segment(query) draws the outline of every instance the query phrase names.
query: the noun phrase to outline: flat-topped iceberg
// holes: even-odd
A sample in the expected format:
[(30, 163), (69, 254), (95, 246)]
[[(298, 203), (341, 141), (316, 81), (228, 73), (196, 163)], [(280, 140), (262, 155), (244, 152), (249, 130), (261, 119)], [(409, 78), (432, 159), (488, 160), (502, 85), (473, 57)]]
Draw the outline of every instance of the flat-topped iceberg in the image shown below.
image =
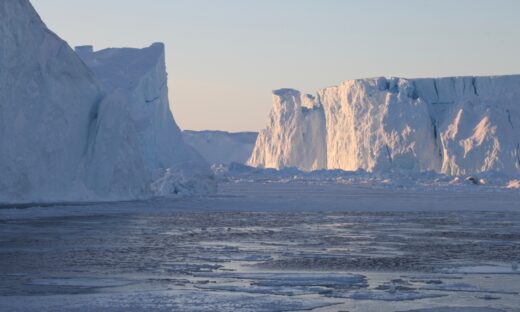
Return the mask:
[(301, 94), (297, 91), (284, 89), (274, 92), (274, 105), (266, 128), (261, 131), (252, 155), (248, 162), (252, 166), (272, 168), (297, 167), (303, 170), (328, 169), (339, 169), (353, 171), (360, 169), (375, 172), (398, 170), (419, 172), (430, 171), (453, 175), (467, 175), (489, 172), (511, 175), (520, 174), (520, 76), (496, 76), (492, 77), (461, 77), (430, 79), (377, 78), (346, 81), (340, 85), (320, 90), (315, 97)]

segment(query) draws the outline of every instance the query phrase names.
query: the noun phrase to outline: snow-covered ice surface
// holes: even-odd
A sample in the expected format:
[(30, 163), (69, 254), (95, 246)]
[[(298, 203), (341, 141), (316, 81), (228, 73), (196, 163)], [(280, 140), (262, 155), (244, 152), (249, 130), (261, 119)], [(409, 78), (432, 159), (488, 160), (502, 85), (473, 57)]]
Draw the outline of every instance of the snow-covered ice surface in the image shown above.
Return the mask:
[(478, 175), (454, 176), (432, 172), (413, 172), (396, 170), (387, 172), (369, 173), (363, 170), (352, 171), (334, 170), (325, 170), (303, 171), (296, 168), (272, 169), (262, 169), (236, 163), (232, 163), (228, 165), (213, 165), (212, 168), (219, 181), (228, 182), (258, 182), (281, 183), (300, 183), (320, 185), (327, 184), (339, 184), (372, 189), (401, 190), (428, 192), (446, 191), (451, 193), (465, 191), (492, 192), (513, 191), (518, 189), (517, 185), (519, 181), (505, 174), (487, 172)]
[(51, 310), (56, 311), (306, 311), (451, 311), (476, 312), (517, 311), (520, 304), (520, 273), (514, 270), (514, 262), (520, 260), (520, 194), (517, 190), (470, 184), (432, 191), (429, 186), (410, 188), (388, 188), (365, 184), (354, 185), (323, 180), (283, 179), (265, 182), (257, 176), (233, 178), (228, 175), (220, 185), (218, 194), (207, 197), (164, 199), (130, 202), (0, 209), (0, 310), (13, 311)]
[(256, 142), (258, 133), (254, 132), (242, 132), (234, 133), (222, 131), (198, 131), (184, 130), (182, 134), (185, 142), (189, 144), (206, 159), (207, 162), (211, 164), (225, 164), (227, 165), (234, 162), (244, 164), (250, 157)]

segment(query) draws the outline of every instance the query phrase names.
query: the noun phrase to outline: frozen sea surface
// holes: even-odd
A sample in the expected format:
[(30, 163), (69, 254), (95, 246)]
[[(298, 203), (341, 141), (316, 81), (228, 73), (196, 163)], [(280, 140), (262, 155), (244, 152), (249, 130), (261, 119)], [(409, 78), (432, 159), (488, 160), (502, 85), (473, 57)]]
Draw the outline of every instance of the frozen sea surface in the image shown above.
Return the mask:
[(520, 274), (512, 264), (520, 259), (520, 194), (517, 190), (483, 191), (477, 186), (456, 191), (392, 190), (336, 184), (282, 183), (257, 182), (221, 183), (219, 194), (207, 198), (165, 199), (151, 201), (103, 204), (63, 205), (0, 209), (0, 311), (319, 311), (402, 311), (435, 312), (451, 311), (472, 312), (520, 311)]

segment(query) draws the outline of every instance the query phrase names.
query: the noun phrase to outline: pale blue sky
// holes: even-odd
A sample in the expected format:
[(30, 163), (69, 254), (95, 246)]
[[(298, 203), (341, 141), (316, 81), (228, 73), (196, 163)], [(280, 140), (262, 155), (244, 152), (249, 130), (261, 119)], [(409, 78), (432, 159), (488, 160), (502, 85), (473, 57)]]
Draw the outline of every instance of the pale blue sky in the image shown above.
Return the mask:
[(433, 76), (509, 74), (520, 74), (520, 0), (249, 0), (31, 0), (48, 26), (72, 45), (93, 44), (96, 49), (125, 46), (142, 47), (159, 40), (166, 44), (172, 106), (176, 120), (183, 129), (259, 130), (264, 127), (271, 105), (271, 90), (289, 87), (313, 93), (318, 89), (349, 79), (380, 76), (426, 77)]

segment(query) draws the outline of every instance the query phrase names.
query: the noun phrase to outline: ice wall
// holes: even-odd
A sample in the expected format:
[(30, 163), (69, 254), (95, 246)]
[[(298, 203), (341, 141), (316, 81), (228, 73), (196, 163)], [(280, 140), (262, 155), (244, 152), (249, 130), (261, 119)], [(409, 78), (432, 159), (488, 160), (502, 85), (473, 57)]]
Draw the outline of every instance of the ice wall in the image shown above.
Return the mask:
[(273, 96), (274, 105), (269, 117), (267, 128), (260, 132), (251, 157), (248, 162), (249, 165), (271, 168), (297, 167), (303, 170), (314, 170), (326, 168), (326, 142), (325, 121), (323, 108), (316, 102), (314, 97), (300, 94), (297, 90), (283, 89), (274, 91)]
[[(77, 53), (94, 72), (107, 96), (100, 107), (96, 125), (92, 132), (94, 137), (87, 159), (88, 166), (87, 185), (99, 195), (105, 197), (118, 197), (138, 198), (152, 195), (164, 195), (164, 183), (169, 184), (167, 193), (184, 191), (190, 188), (190, 192), (203, 193), (214, 187), (207, 163), (194, 149), (183, 141), (181, 132), (174, 120), (169, 106), (164, 44), (156, 43), (145, 49), (121, 48), (113, 48), (94, 52), (90, 46), (76, 48)], [(162, 181), (159, 186), (154, 181)]]
[(331, 169), (381, 171), (397, 168), (419, 171), (436, 170), (441, 166), (436, 154), (434, 133), (426, 102), (415, 95), (413, 84), (408, 80), (379, 78), (348, 81), (337, 87), (329, 88), (319, 91), (318, 96), (324, 108), (327, 127), (327, 167)]
[(83, 169), (82, 161), (88, 149), (89, 129), (102, 96), (93, 74), (66, 43), (46, 27), (28, 0), (2, 0), (0, 4), (0, 196), (0, 202), (11, 201), (67, 200), (80, 199), (85, 195), (82, 184)]
[[(278, 168), (294, 166), (304, 170), (312, 170), (312, 160), (321, 163), (324, 168), (333, 169), (379, 171), (397, 170), (412, 171), (434, 171), (454, 175), (466, 175), (485, 172), (498, 172), (502, 174), (520, 174), (520, 76), (498, 76), (494, 77), (462, 77), (431, 79), (376, 78), (347, 81), (338, 86), (323, 89), (318, 92), (314, 105), (322, 110), (321, 121), (310, 122), (302, 117), (306, 109), (299, 107), (298, 96), (286, 97), (284, 106), (275, 96), (274, 105), (266, 129), (262, 131), (249, 164), (256, 166)], [(294, 140), (295, 129), (300, 129), (321, 123), (325, 125), (325, 129), (319, 137), (320, 143)], [(307, 155), (303, 160), (292, 155)], [(324, 153), (327, 161), (322, 161)], [(308, 155), (319, 155), (314, 158)]]
[(439, 79), (414, 79), (417, 94), (428, 102), (430, 114), (436, 129), (436, 135), (442, 161), (441, 172), (456, 175), (465, 175), (483, 172), (497, 172), (509, 174), (520, 174), (520, 75), (512, 76), (476, 77), (443, 78)]
[(94, 53), (92, 46), (78, 49), (84, 61), (62, 40), (46, 27), (28, 0), (1, 0), (0, 8), (0, 203), (79, 201), (127, 200), (182, 193), (200, 193), (214, 190), (216, 185), (208, 166), (201, 156), (183, 142), (180, 130), (175, 123), (168, 104), (167, 78), (164, 61), (164, 45), (155, 44), (146, 49), (109, 49)]

